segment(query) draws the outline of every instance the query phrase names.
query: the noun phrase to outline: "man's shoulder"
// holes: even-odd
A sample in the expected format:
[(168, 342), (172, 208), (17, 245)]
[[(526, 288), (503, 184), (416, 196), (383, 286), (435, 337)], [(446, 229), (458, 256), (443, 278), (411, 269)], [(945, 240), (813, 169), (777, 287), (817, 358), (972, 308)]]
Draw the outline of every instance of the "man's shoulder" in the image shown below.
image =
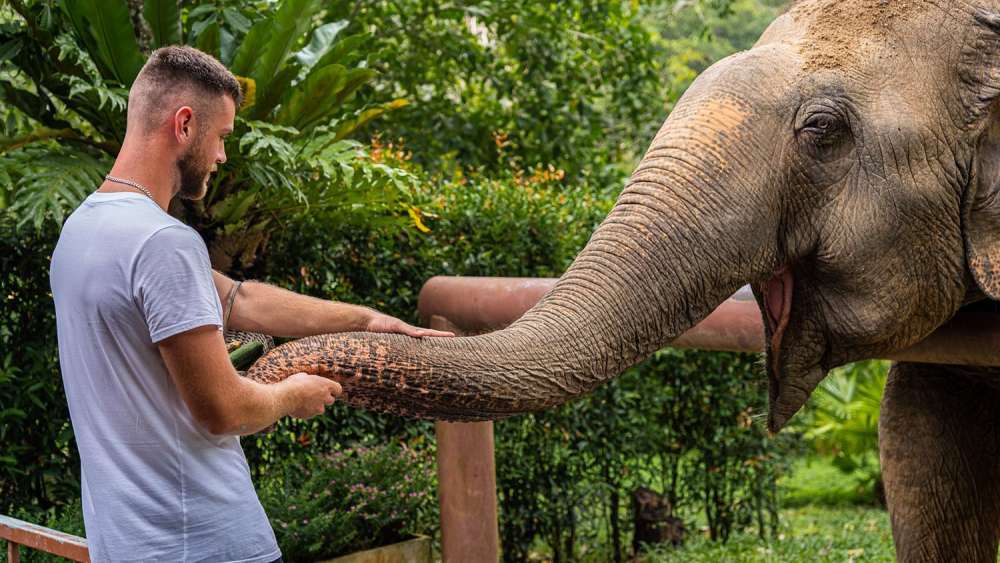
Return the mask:
[(166, 213), (144, 195), (120, 192), (107, 193), (95, 192), (86, 198), (67, 220), (62, 229), (63, 233), (77, 236), (102, 233), (107, 243), (131, 241), (144, 242), (147, 238), (164, 229), (171, 228), (189, 232), (189, 234), (198, 236), (194, 230), (176, 218)]
[(203, 240), (196, 230), (189, 226), (175, 220), (175, 222), (156, 225), (150, 230), (142, 246), (147, 247), (161, 248), (165, 246), (175, 247), (176, 246), (193, 246), (196, 248), (204, 248), (205, 245)]

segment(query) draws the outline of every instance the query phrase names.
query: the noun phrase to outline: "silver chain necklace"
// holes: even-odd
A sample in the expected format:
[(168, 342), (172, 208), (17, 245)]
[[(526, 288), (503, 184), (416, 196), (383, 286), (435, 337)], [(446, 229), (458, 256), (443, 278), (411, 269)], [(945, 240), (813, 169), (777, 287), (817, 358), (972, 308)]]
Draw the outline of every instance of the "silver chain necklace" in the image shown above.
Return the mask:
[(107, 174), (104, 178), (108, 181), (117, 183), (129, 186), (137, 189), (141, 191), (151, 199), (155, 201), (155, 199), (148, 189), (139, 183), (131, 180), (125, 179), (121, 179)]

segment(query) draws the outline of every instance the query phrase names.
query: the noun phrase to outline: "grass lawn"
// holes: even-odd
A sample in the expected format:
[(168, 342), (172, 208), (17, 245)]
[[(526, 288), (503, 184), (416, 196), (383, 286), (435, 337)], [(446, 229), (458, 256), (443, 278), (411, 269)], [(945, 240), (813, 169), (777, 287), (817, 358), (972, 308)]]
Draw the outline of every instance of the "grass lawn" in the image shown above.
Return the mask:
[(715, 563), (720, 562), (745, 563), (755, 562), (842, 562), (895, 561), (887, 512), (875, 507), (836, 507), (807, 505), (782, 510), (779, 535), (777, 539), (762, 540), (753, 534), (738, 534), (725, 544), (712, 542), (702, 537), (690, 537), (683, 548), (677, 549), (660, 549), (647, 555), (647, 562)]
[(894, 562), (894, 553), (887, 511), (873, 505), (868, 488), (862, 485), (857, 477), (843, 474), (828, 462), (815, 458), (804, 458), (797, 463), (792, 473), (779, 483), (782, 496), (782, 507), (778, 538), (761, 540), (754, 531), (736, 534), (725, 544), (710, 541), (700, 533), (691, 534), (683, 547), (678, 549), (662, 548), (648, 553), (647, 562), (715, 563), (720, 562), (745, 563), (756, 562)]

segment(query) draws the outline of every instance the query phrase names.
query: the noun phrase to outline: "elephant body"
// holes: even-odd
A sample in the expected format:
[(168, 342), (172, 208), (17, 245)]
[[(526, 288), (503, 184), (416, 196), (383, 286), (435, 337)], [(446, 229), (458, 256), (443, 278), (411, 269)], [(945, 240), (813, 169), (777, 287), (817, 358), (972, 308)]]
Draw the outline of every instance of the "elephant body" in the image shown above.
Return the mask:
[[(768, 426), (776, 432), (788, 421), (830, 369), (849, 362), (891, 354), (924, 338), (966, 306), (995, 308), (1000, 296), (1000, 0), (799, 0), (767, 29), (753, 49), (721, 60), (697, 78), (660, 129), (611, 212), (554, 288), (518, 321), (502, 331), (468, 338), (416, 340), (394, 335), (349, 334), (316, 336), (284, 345), (258, 361), (247, 375), (261, 381), (276, 381), (301, 370), (340, 380), (351, 404), (416, 417), (452, 420), (493, 419), (550, 407), (587, 392), (671, 342), (744, 284), (751, 284), (765, 327), (770, 398)], [(900, 364), (890, 373), (880, 425), (882, 463), (898, 558), (902, 561), (996, 561), (1000, 525), (1000, 369)]]

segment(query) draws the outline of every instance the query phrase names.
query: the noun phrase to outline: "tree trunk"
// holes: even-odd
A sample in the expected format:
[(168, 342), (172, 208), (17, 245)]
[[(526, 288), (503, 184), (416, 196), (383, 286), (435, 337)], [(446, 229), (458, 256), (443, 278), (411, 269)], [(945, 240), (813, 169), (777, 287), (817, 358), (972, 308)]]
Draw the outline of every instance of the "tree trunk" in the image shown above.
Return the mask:
[(147, 22), (143, 14), (144, 8), (144, 0), (127, 0), (129, 13), (132, 24), (135, 37), (140, 50), (147, 55), (151, 52), (151, 46), (153, 43), (152, 33)]

